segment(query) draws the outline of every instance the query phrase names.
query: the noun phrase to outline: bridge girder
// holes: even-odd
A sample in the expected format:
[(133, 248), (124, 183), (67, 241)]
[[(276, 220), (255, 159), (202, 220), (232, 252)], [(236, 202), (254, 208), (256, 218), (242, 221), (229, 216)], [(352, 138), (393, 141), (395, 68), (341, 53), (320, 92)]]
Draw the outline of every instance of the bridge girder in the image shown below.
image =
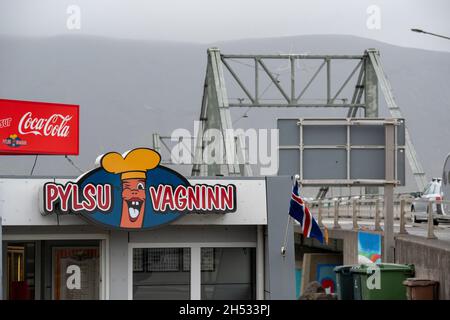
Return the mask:
[[(210, 129), (216, 129), (222, 133), (224, 158), (231, 154), (235, 155), (234, 159), (245, 159), (244, 141), (240, 138), (232, 139), (225, 139), (228, 129), (234, 129), (231, 119), (230, 108), (348, 108), (347, 117), (355, 117), (358, 110), (362, 110), (365, 117), (378, 118), (379, 108), (379, 91), (381, 90), (391, 116), (395, 118), (402, 118), (401, 111), (394, 99), (390, 84), (383, 70), (378, 49), (368, 49), (361, 55), (321, 55), (299, 54), (222, 54), (218, 48), (208, 48), (207, 53), (207, 62), (200, 117), (200, 127), (197, 135), (192, 172), (193, 176), (235, 175), (252, 176), (251, 166), (247, 163), (242, 164), (236, 163), (212, 164), (205, 159), (204, 150), (211, 138), (204, 134)], [(428, 182), (414, 147), (407, 128), (406, 129), (406, 155), (413, 173), (418, 189), (423, 190)], [(348, 75), (343, 82), (338, 84), (336, 92), (332, 90), (333, 79), (331, 69), (333, 61), (353, 60), (356, 65), (350, 69)], [(303, 98), (313, 83), (318, 82), (318, 75), (325, 72), (324, 95), (320, 103), (304, 102)], [(299, 83), (296, 79), (296, 62), (305, 60), (314, 60), (320, 63), (309, 80)], [(261, 77), (266, 76), (282, 98), (277, 101), (265, 102), (261, 88)], [(283, 84), (278, 80), (277, 72), (270, 68), (269, 61), (288, 61), (288, 70), (290, 74), (290, 80)], [(247, 79), (243, 79), (233, 66), (231, 62), (239, 62), (253, 68), (253, 75), (251, 83)], [(225, 71), (235, 87), (240, 89), (242, 96), (236, 101), (230, 101), (227, 91)], [(354, 80), (354, 87), (350, 89), (351, 97), (340, 99), (344, 90), (349, 87)]]

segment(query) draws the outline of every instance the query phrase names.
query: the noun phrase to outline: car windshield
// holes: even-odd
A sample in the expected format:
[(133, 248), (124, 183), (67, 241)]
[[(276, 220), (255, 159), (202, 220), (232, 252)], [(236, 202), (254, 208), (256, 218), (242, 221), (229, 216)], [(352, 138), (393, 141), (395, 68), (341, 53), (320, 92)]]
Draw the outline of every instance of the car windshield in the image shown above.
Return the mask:
[(424, 194), (424, 195), (439, 194), (440, 194), (441, 190), (441, 184), (438, 182), (433, 182), (435, 183), (430, 183), (430, 185), (425, 189)]

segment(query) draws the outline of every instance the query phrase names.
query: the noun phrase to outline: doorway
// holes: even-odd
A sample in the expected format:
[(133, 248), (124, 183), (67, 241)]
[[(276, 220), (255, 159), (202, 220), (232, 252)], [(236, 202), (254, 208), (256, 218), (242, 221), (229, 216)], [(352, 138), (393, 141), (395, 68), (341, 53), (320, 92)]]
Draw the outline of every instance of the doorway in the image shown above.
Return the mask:
[(35, 281), (36, 277), (35, 270), (35, 242), (25, 242), (19, 243), (9, 243), (6, 247), (6, 289), (5, 287), (6, 295), (6, 299), (11, 300), (35, 300)]
[(12, 241), (3, 241), (4, 260), (4, 297), (9, 300), (95, 300), (104, 298), (105, 289), (102, 281), (105, 270), (104, 255), (105, 249), (102, 245), (103, 240), (49, 240), (23, 241), (10, 240)]
[(100, 295), (100, 242), (97, 240), (58, 240), (56, 241), (44, 241), (42, 246), (43, 266), (44, 273), (42, 278), (44, 286), (43, 296), (45, 300), (98, 300)]

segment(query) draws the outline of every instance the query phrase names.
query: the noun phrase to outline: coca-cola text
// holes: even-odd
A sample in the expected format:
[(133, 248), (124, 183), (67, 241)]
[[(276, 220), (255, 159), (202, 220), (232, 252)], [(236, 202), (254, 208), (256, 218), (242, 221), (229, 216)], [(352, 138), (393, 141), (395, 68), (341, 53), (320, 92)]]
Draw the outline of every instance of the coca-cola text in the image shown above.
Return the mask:
[(62, 137), (68, 137), (70, 130), (70, 125), (67, 123), (73, 118), (70, 115), (54, 114), (47, 118), (41, 118), (33, 117), (32, 112), (28, 112), (24, 114), (19, 123), (18, 130), (21, 135), (31, 134), (43, 136)]

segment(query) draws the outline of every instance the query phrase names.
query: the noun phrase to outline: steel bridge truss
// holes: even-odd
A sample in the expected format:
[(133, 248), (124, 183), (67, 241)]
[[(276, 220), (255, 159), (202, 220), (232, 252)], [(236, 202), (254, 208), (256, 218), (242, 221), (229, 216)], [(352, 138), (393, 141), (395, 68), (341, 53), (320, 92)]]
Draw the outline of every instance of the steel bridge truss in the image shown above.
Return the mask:
[[(392, 118), (403, 118), (400, 109), (394, 100), (391, 87), (382, 68), (379, 53), (376, 49), (368, 49), (361, 55), (330, 55), (284, 54), (253, 55), (247, 54), (221, 54), (219, 48), (210, 48), (207, 52), (207, 63), (200, 117), (200, 123), (194, 153), (193, 176), (238, 175), (247, 176), (252, 175), (251, 167), (245, 160), (244, 140), (241, 136), (234, 139), (223, 139), (224, 158), (231, 154), (236, 155), (240, 162), (220, 164), (211, 164), (205, 159), (204, 150), (210, 140), (205, 133), (210, 129), (218, 129), (226, 138), (226, 129), (233, 129), (230, 112), (230, 108), (296, 108), (300, 107), (311, 108), (347, 108), (347, 118), (356, 117), (358, 110), (363, 110), (363, 117), (374, 118), (378, 117), (379, 102), (378, 97), (380, 87)], [(408, 130), (406, 128), (406, 155), (419, 190), (424, 190), (427, 180), (411, 140)], [(341, 82), (336, 85), (337, 80), (332, 81), (332, 66), (337, 60), (354, 61), (354, 66), (348, 70), (348, 76)], [(298, 80), (298, 61), (314, 60), (318, 66), (310, 77), (305, 76)], [(269, 101), (263, 97), (267, 90), (262, 88), (263, 77), (281, 98)], [(271, 67), (274, 62), (286, 63), (286, 70), (289, 74), (287, 80), (281, 82), (278, 72)], [(314, 103), (305, 98), (311, 87), (318, 84), (323, 95)], [(237, 62), (253, 69), (252, 76), (243, 77), (235, 67)], [(228, 98), (227, 85), (238, 89), (241, 95), (238, 99)], [(343, 97), (346, 92), (352, 93), (347, 97)], [(332, 87), (338, 89), (333, 92)]]

